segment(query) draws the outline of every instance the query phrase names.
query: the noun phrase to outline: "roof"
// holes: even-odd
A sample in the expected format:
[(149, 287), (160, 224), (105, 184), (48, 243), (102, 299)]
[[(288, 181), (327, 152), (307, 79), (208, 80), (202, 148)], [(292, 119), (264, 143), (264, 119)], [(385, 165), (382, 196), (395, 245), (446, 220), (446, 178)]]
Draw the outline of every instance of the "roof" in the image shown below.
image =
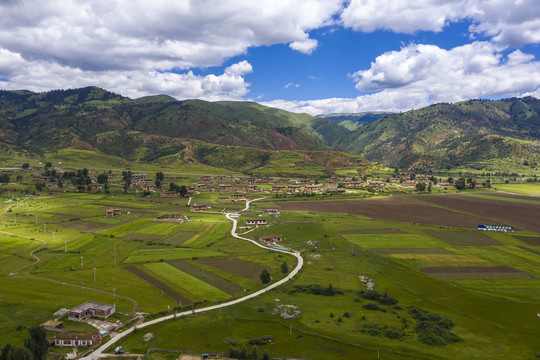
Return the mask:
[(72, 312), (83, 312), (89, 309), (99, 310), (106, 311), (116, 306), (114, 305), (105, 304), (94, 302), (86, 302), (82, 304), (81, 304), (70, 310)]
[(63, 322), (59, 321), (49, 320), (41, 324), (42, 326), (53, 327), (55, 328), (63, 325)]
[(91, 333), (77, 332), (72, 332), (66, 331), (68, 332), (63, 332), (55, 336), (55, 339), (79, 340), (87, 340), (95, 338), (98, 334)]

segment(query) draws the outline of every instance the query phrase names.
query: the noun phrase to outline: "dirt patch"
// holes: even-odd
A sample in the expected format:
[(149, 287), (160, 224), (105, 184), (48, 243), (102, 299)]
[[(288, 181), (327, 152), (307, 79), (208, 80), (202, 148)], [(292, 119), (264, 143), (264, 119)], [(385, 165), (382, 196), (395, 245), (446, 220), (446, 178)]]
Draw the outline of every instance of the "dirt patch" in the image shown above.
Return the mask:
[(392, 228), (377, 228), (375, 229), (363, 229), (353, 230), (341, 232), (341, 234), (408, 234), (408, 233), (400, 229)]
[(161, 290), (177, 302), (181, 302), (182, 305), (186, 305), (191, 304), (191, 301), (185, 298), (175, 291), (160, 281), (147, 274), (138, 268), (134, 266), (128, 266), (123, 269), (128, 271), (149, 283)]
[(528, 244), (529, 245), (536, 246), (540, 246), (540, 237), (519, 236), (513, 236), (516, 238)]
[(503, 278), (526, 277), (530, 276), (526, 273), (511, 267), (501, 266), (492, 267), (470, 266), (449, 266), (447, 267), (425, 267), (420, 269), (421, 272), (425, 274), (441, 278), (456, 278), (454, 279), (463, 278), (469, 279), (476, 278)]
[[(196, 261), (199, 263), (217, 268), (217, 269), (237, 275), (248, 279), (255, 280), (259, 279), (260, 275), (262, 271), (265, 267), (258, 264), (236, 258), (212, 258), (210, 259), (201, 259)], [(274, 269), (266, 268), (270, 273)]]
[(104, 223), (84, 220), (76, 220), (74, 221), (70, 221), (59, 223), (58, 225), (63, 227), (76, 229), (82, 231), (98, 231), (106, 229), (115, 226), (115, 224)]
[(203, 277), (203, 270), (199, 267), (189, 263), (185, 261), (170, 261), (169, 264), (178, 269), (190, 275), (211, 285), (228, 294), (232, 295), (239, 292), (244, 288), (236, 284), (220, 277), (206, 270)]
[[(389, 197), (385, 198), (378, 198), (359, 200), (320, 201), (284, 202), (275, 202), (276, 206), (283, 210), (341, 213), (363, 215), (373, 219), (402, 222), (452, 227), (472, 228), (476, 229), (479, 224), (486, 223), (486, 220), (474, 216), (461, 213), (434, 206), (427, 203), (422, 203), (406, 197)], [(491, 221), (489, 222), (494, 225), (505, 225), (503, 222)], [(430, 196), (423, 196), (422, 199), (427, 198)], [(466, 196), (459, 196), (463, 198)]]
[(443, 248), (373, 248), (369, 250), (371, 250), (386, 254), (399, 254), (426, 255), (450, 255), (455, 254)]
[(454, 246), (501, 246), (502, 244), (496, 240), (484, 234), (483, 232), (471, 230), (465, 231), (434, 230), (423, 230), (423, 232), (436, 238), (446, 242)]
[(132, 240), (155, 241), (158, 241), (162, 239), (162, 236), (149, 234), (145, 234), (133, 233), (125, 236), (124, 237), (125, 239)]
[(540, 232), (540, 204), (523, 203), (472, 197), (468, 196), (450, 194), (452, 195), (441, 195), (423, 196), (413, 197), (419, 200), (476, 215), (480, 217), (478, 224), (499, 225), (509, 225), (514, 227), (527, 229), (536, 232)]

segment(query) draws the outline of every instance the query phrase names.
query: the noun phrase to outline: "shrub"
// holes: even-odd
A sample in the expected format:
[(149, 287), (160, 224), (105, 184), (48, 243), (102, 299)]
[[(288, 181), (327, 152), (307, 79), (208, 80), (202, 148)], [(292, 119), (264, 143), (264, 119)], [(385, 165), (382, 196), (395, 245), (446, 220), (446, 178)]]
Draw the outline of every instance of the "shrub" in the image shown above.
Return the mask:
[(364, 305), (361, 307), (367, 310), (370, 310), (379, 311), (383, 309), (378, 305), (374, 303), (369, 303)]

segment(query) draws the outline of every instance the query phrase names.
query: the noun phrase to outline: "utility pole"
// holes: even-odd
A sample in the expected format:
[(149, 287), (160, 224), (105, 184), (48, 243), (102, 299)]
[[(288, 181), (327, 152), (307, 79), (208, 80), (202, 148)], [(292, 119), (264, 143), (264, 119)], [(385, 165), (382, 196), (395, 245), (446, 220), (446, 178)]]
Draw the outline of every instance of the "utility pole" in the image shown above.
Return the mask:
[(114, 265), (116, 268), (116, 243), (114, 246)]
[(115, 292), (116, 288), (114, 286), (113, 288), (113, 300), (115, 300)]

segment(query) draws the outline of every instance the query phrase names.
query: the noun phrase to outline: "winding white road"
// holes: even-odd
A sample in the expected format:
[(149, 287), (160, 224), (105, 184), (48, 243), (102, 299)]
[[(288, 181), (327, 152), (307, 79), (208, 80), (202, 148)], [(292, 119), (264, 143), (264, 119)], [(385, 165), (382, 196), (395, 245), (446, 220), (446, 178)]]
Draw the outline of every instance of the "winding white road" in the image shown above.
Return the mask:
[[(226, 214), (226, 217), (233, 222), (233, 226), (231, 230), (231, 235), (236, 238), (250, 242), (262, 248), (278, 252), (294, 255), (298, 261), (297, 266), (284, 278), (260, 290), (245, 296), (241, 298), (224, 303), (203, 308), (183, 312), (166, 316), (151, 320), (128, 329), (121, 333), (119, 333), (113, 338), (101, 346), (85, 357), (81, 358), (81, 360), (91, 360), (102, 355), (105, 350), (125, 337), (133, 332), (135, 328), (140, 329), (165, 321), (189, 315), (206, 312), (234, 305), (256, 297), (287, 282), (299, 272), (303, 265), (303, 259), (298, 251), (289, 251), (276, 249), (265, 246), (253, 240), (236, 235), (237, 224), (237, 220), (229, 216), (232, 214)], [(246, 201), (246, 207), (242, 210), (240, 212), (248, 210), (251, 202), (263, 199), (263, 198)]]

